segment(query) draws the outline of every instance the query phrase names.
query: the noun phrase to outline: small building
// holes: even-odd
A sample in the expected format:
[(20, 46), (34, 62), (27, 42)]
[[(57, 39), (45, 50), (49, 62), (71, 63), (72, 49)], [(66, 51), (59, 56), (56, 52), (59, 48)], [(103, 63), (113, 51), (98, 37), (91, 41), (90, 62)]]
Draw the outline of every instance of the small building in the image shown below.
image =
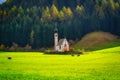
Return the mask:
[(60, 39), (57, 46), (55, 47), (57, 47), (57, 51), (60, 52), (69, 51), (69, 44), (66, 38), (62, 39)]
[(55, 29), (54, 36), (54, 43), (55, 51), (60, 52), (70, 51), (69, 50), (69, 44), (66, 38), (60, 39), (58, 43), (58, 31), (59, 30)]

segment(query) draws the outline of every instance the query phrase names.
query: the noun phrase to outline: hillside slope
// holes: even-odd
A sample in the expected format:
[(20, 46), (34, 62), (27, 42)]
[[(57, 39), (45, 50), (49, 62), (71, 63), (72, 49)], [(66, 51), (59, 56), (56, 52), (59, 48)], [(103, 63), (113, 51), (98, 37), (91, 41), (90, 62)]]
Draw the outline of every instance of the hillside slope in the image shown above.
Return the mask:
[(82, 48), (86, 50), (94, 50), (108, 48), (113, 47), (120, 46), (120, 41), (117, 36), (114, 35), (107, 32), (94, 32), (90, 33), (86, 35), (78, 42), (77, 43), (76, 45), (75, 43), (75, 47)]

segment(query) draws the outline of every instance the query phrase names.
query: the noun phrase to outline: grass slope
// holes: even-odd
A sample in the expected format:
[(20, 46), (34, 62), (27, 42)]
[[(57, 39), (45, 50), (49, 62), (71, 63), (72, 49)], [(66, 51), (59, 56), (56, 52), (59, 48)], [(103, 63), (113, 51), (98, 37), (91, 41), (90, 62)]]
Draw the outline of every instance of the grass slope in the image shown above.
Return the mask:
[[(82, 55), (78, 57), (78, 56), (64, 55), (44, 55), (43, 53), (35, 52), (1, 52), (0, 55), (0, 80), (79, 80), (77, 79), (82, 80), (119, 80), (120, 78), (120, 47), (116, 47), (114, 48), (106, 49), (93, 52), (90, 52), (87, 54)], [(8, 60), (7, 57), (10, 56), (12, 57), (12, 60)]]
[(120, 46), (120, 41), (117, 37), (117, 36), (111, 34), (106, 32), (94, 32), (90, 33), (84, 36), (81, 40), (77, 42), (77, 45), (76, 43), (74, 47), (77, 48), (84, 49), (88, 51), (92, 51), (97, 50), (108, 48), (119, 46)]

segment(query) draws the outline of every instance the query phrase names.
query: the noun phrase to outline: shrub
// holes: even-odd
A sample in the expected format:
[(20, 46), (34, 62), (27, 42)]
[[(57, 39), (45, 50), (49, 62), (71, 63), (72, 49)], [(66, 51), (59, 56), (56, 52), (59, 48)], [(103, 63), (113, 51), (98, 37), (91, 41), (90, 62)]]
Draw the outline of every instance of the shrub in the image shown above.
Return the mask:
[(12, 46), (17, 49), (18, 48), (18, 44), (17, 44), (13, 42), (13, 45)]
[(46, 49), (45, 48), (41, 48), (40, 51), (44, 52)]
[(75, 43), (75, 41), (71, 40), (69, 40), (69, 45), (74, 45)]
[(31, 50), (33, 48), (28, 44), (23, 48), (26, 50)]
[(19, 48), (18, 44), (17, 44), (13, 42), (12, 46), (8, 49), (11, 51), (15, 51), (19, 49)]
[(0, 46), (0, 50), (4, 50), (5, 48), (5, 47), (2, 43)]
[(11, 51), (15, 51), (15, 49), (12, 45), (9, 49)]
[(75, 51), (75, 49), (74, 48), (70, 48), (70, 51)]

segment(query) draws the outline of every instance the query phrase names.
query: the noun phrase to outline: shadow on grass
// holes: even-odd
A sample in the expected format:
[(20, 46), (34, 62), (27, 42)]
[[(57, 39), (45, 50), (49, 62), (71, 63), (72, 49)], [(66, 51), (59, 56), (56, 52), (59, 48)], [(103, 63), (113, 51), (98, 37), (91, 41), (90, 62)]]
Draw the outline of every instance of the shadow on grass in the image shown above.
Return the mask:
[(81, 56), (79, 55), (83, 54), (83, 52), (73, 51), (68, 51), (66, 52), (42, 52), (46, 55), (72, 55), (72, 56), (76, 55)]

